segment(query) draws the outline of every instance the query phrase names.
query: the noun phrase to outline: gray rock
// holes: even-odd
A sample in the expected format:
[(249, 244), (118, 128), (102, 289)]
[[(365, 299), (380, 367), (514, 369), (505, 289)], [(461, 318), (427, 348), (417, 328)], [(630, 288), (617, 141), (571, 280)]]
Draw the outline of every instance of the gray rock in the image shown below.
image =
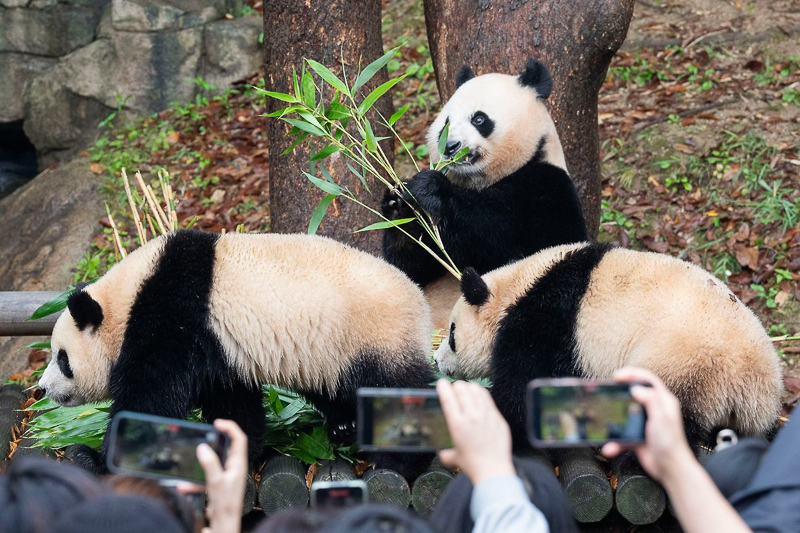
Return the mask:
[(88, 44), (94, 40), (96, 27), (102, 12), (97, 8), (60, 4), (46, 9), (0, 8), (0, 52), (21, 52), (43, 56), (56, 57), (61, 56)]
[(196, 90), (192, 80), (196, 76), (202, 47), (202, 28), (193, 28), (188, 30), (148, 33), (116, 32), (113, 36), (113, 41), (118, 54), (118, 62), (113, 76), (117, 79), (115, 92), (129, 98), (127, 106), (143, 115), (166, 109), (172, 102), (188, 102), (193, 100)]
[(112, 0), (112, 23), (115, 30), (133, 32), (148, 32), (168, 30), (178, 30), (196, 27), (220, 18), (226, 13), (227, 7), (225, 0)]
[(56, 65), (46, 72), (33, 78), (24, 93), (24, 132), (39, 152), (41, 169), (54, 161), (50, 153), (61, 152), (60, 156), (68, 155), (70, 149), (78, 149), (86, 144), (98, 134), (97, 125), (116, 108), (115, 96), (118, 92), (114, 78), (117, 65), (115, 49), (108, 40), (98, 40), (65, 57)]
[(0, 0), (0, 7), (12, 8), (21, 7), (26, 7), (30, 0)]
[(27, 83), (38, 74), (45, 71), (56, 63), (57, 59), (14, 53), (0, 53), (0, 95), (3, 95), (3, 103), (0, 107), (0, 122), (12, 122), (23, 118), (23, 92)]
[[(74, 267), (90, 247), (91, 239), (100, 230), (99, 220), (104, 214), (98, 179), (89, 169), (89, 160), (81, 158), (44, 172), (0, 202), (0, 272), (0, 290), (64, 290), (72, 279)], [(0, 338), (0, 378), (27, 367), (28, 352), (18, 348), (38, 339), (28, 338)]]
[(221, 91), (232, 83), (258, 71), (262, 60), (262, 48), (258, 41), (258, 37), (263, 28), (263, 20), (259, 17), (250, 16), (231, 20), (222, 20), (208, 24), (204, 28), (201, 74), (206, 81), (216, 86)]

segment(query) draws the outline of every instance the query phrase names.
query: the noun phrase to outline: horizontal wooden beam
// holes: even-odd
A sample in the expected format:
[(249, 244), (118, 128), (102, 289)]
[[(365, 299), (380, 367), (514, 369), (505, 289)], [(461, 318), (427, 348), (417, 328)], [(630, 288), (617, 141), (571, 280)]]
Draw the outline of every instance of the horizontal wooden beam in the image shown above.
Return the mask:
[(61, 292), (55, 291), (20, 291), (18, 292), (0, 292), (0, 336), (33, 336), (50, 335), (60, 312), (35, 321), (25, 321), (36, 309), (48, 301), (58, 296)]

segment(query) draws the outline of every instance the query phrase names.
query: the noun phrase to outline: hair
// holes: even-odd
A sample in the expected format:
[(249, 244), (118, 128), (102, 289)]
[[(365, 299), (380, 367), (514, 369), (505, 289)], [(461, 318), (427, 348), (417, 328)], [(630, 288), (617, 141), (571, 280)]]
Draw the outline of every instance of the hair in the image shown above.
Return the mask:
[(384, 505), (366, 504), (347, 509), (335, 509), (324, 511), (300, 509), (288, 509), (277, 514), (263, 522), (255, 533), (423, 533), (434, 533), (426, 521), (406, 511)]
[(50, 525), (46, 532), (54, 533), (183, 533), (184, 529), (177, 519), (157, 500), (143, 496), (123, 495), (111, 495), (84, 502), (64, 513)]
[(186, 498), (171, 488), (163, 486), (154, 480), (124, 476), (111, 476), (106, 481), (115, 494), (122, 495), (136, 495), (145, 496), (161, 502), (168, 511), (178, 519), (187, 532), (198, 531), (200, 527), (195, 518), (195, 513), (190, 503)]
[(255, 531), (255, 533), (316, 533), (322, 531), (322, 527), (325, 522), (330, 520), (330, 516), (328, 516), (324, 513), (313, 510), (294, 508), (289, 508), (277, 513), (263, 521)]
[(0, 477), (0, 533), (38, 533), (46, 531), (60, 515), (85, 501), (103, 496), (108, 491), (101, 482), (79, 467), (68, 464), (60, 464), (52, 460), (30, 457), (21, 457), (11, 462), (5, 475)]
[(327, 526), (320, 530), (323, 533), (433, 533), (433, 531), (428, 523), (422, 519), (406, 511), (384, 505), (377, 505), (373, 504), (354, 507), (343, 512)]

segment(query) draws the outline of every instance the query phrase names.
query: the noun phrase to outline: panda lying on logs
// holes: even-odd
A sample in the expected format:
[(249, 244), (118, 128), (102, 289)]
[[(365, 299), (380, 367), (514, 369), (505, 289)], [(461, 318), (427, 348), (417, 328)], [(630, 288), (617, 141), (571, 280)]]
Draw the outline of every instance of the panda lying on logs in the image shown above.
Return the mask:
[(525, 389), (534, 378), (574, 376), (592, 378), (610, 378), (616, 369), (626, 366), (642, 367), (657, 374), (682, 402), (688, 438), (693, 445), (709, 443), (716, 431), (727, 426), (742, 435), (765, 435), (774, 430), (779, 411), (782, 384), (778, 358), (770, 339), (755, 315), (720, 281), (697, 266), (665, 255), (614, 248), (606, 244), (582, 244), (553, 247), (482, 276), (467, 268), (461, 282), (463, 294), (452, 310), (449, 334), (434, 356), (442, 373), (465, 379), (491, 377), (493, 398), (511, 426), (516, 446), (525, 446)]
[[(448, 167), (446, 175), (433, 170), (420, 171), (406, 184), (413, 198), (404, 199), (420, 206), (431, 215), (439, 230), (446, 250), (459, 269), (471, 266), (482, 274), (551, 246), (588, 241), (586, 225), (575, 188), (567, 170), (561, 143), (544, 101), (552, 91), (552, 80), (546, 66), (532, 59), (519, 76), (494, 73), (477, 76), (466, 66), (457, 75), (456, 90), (429, 129), (427, 139), (432, 161), (451, 157), (465, 147), (470, 150), (466, 159)], [(450, 310), (459, 296), (458, 282), (446, 273), (443, 266), (397, 228), (385, 231), (383, 245), (384, 257), (423, 287), (432, 308), (435, 328), (445, 328)], [(382, 206), (383, 214), (390, 220), (414, 216), (407, 204), (392, 191), (387, 191)], [(420, 235), (432, 249), (437, 249), (421, 228), (410, 224), (402, 227), (417, 239)], [(438, 145), (444, 126), (448, 124), (448, 139), (443, 154), (438, 154)]]
[[(261, 442), (265, 425), (261, 386), (269, 382), (301, 392), (325, 414), (334, 440), (341, 441), (354, 437), (355, 392), (358, 387), (427, 387), (433, 378), (429, 355), (431, 323), (422, 291), (401, 272), (373, 256), (323, 237), (300, 235), (218, 235), (193, 231), (180, 231), (154, 240), (129, 255), (98, 281), (71, 295), (67, 309), (54, 326), (51, 344), (53, 356), (39, 383), (49, 398), (68, 407), (111, 397), (111, 416), (123, 409), (184, 419), (197, 406), (206, 419), (227, 418), (237, 421), (253, 443)], [(104, 460), (85, 447), (77, 457), (90, 470), (103, 471)]]

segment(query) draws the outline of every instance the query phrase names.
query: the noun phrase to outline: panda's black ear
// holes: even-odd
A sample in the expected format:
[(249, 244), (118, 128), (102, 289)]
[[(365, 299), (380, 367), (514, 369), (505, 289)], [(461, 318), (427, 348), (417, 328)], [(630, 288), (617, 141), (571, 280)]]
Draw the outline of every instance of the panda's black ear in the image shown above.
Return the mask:
[(82, 331), (88, 326), (92, 326), (95, 330), (102, 322), (104, 317), (102, 309), (98, 302), (91, 297), (85, 290), (77, 290), (67, 299), (67, 306), (79, 330)]
[(553, 81), (548, 69), (543, 63), (535, 59), (530, 59), (526, 64), (526, 68), (520, 75), (519, 81), (521, 85), (530, 87), (536, 90), (538, 97), (544, 99), (548, 98), (552, 91), (553, 85)]
[(457, 74), (456, 79), (456, 83), (455, 88), (457, 89), (463, 84), (476, 76), (474, 72), (468, 65), (464, 65)]
[(461, 285), (461, 290), (466, 301), (471, 305), (479, 307), (487, 302), (490, 296), (490, 291), (488, 286), (481, 276), (477, 272), (474, 268), (468, 267), (462, 272)]

